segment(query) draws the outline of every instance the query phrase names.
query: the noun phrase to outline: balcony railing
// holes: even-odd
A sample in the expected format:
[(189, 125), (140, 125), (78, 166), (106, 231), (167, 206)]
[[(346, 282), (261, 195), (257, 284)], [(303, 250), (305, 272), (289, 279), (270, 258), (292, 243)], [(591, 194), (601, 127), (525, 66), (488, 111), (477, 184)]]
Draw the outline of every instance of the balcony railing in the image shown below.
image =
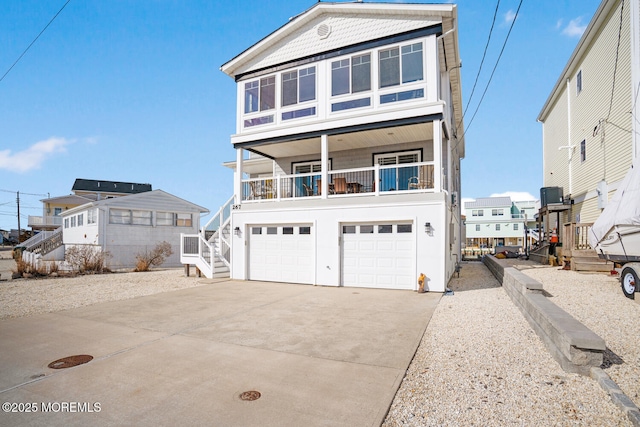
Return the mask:
[(28, 227), (56, 227), (62, 225), (62, 216), (31, 216), (31, 214), (28, 218)]
[[(327, 197), (337, 197), (386, 194), (416, 191), (434, 192), (434, 162), (422, 162), (418, 163), (391, 165), (377, 165), (373, 167), (328, 171)], [(320, 172), (302, 174), (286, 175), (248, 179), (242, 181), (242, 201), (257, 201), (307, 198), (314, 197), (318, 198), (322, 196), (322, 176)]]

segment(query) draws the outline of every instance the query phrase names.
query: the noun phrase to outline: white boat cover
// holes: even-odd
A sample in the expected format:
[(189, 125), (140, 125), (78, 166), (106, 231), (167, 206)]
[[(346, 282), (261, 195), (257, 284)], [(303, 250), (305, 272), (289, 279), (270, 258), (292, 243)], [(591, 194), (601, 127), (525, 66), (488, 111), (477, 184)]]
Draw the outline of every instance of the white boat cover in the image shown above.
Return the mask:
[(614, 195), (593, 225), (589, 234), (589, 240), (592, 248), (596, 248), (596, 246), (616, 225), (629, 225), (640, 226), (640, 161), (635, 161), (619, 186)]

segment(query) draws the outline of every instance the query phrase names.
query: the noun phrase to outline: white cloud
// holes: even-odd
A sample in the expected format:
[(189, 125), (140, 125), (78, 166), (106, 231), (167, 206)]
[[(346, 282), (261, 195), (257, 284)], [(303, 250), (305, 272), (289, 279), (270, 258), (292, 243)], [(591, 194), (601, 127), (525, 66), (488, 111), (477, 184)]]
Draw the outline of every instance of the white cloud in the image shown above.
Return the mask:
[(562, 31), (562, 35), (563, 34), (570, 37), (581, 37), (585, 30), (587, 25), (582, 23), (582, 17), (578, 17), (571, 20), (567, 25)]
[(74, 142), (64, 138), (53, 137), (46, 140), (37, 142), (25, 150), (14, 153), (9, 150), (0, 150), (0, 170), (7, 170), (13, 172), (23, 173), (34, 169), (38, 169), (47, 159), (56, 153), (66, 152), (66, 146)]
[(510, 24), (516, 17), (516, 13), (512, 10), (510, 9), (505, 13), (504, 18), (505, 23)]
[(562, 27), (563, 21), (563, 19), (559, 19), (556, 24), (556, 29), (558, 29), (558, 30)]
[(495, 193), (490, 195), (490, 197), (510, 197), (512, 201), (520, 201), (537, 200), (536, 197), (527, 192), (522, 192), (508, 191), (503, 193)]

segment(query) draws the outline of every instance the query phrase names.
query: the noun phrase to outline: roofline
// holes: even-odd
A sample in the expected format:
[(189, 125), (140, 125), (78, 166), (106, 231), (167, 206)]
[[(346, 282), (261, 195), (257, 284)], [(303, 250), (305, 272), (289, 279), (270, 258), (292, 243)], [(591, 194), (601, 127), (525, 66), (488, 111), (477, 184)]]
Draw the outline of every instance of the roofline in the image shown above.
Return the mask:
[(596, 35), (596, 30), (600, 28), (603, 22), (612, 10), (621, 0), (603, 0), (591, 20), (555, 84), (550, 94), (537, 117), (537, 121), (544, 123), (551, 107), (560, 95), (561, 90), (564, 86), (568, 76), (572, 74), (576, 68), (577, 59), (581, 57)]
[(311, 20), (323, 13), (324, 10), (338, 10), (342, 11), (355, 10), (361, 10), (365, 8), (369, 10), (382, 10), (391, 9), (396, 11), (404, 9), (406, 10), (427, 9), (434, 12), (440, 12), (439, 16), (449, 17), (453, 18), (455, 14), (456, 6), (452, 4), (434, 4), (412, 3), (372, 3), (356, 2), (346, 3), (324, 2), (319, 1), (310, 8), (293, 17), (286, 23), (225, 63), (221, 65), (220, 70), (232, 78), (235, 74), (229, 70), (233, 68), (239, 64), (241, 58), (252, 53), (254, 51), (260, 50), (264, 45), (269, 43), (274, 39), (278, 37), (283, 37), (291, 33), (287, 29), (292, 22), (297, 22), (302, 25), (306, 22)]
[(147, 194), (161, 192), (168, 195), (180, 200), (197, 208), (200, 214), (205, 215), (211, 213), (208, 209), (193, 203), (160, 189), (156, 189), (147, 192), (128, 194), (124, 196), (93, 201), (80, 205), (64, 211), (59, 216), (66, 216), (69, 214), (73, 214), (79, 211), (87, 209), (89, 207), (94, 207), (113, 203), (117, 203), (123, 199), (127, 197), (149, 195)]
[(65, 198), (73, 197), (78, 198), (84, 199), (90, 201), (94, 201), (84, 195), (74, 194), (70, 194), (68, 195), (52, 197), (44, 199), (41, 199), (40, 202), (46, 203), (50, 203), (53, 201)]

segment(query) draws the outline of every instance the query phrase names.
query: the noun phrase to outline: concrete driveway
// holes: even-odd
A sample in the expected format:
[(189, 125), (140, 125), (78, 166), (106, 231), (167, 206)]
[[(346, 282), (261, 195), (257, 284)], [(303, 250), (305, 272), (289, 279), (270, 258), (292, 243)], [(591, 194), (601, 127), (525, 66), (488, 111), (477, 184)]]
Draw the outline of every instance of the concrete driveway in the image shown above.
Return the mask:
[[(0, 425), (150, 425), (263, 426), (380, 426), (441, 295), (406, 291), (322, 287), (276, 283), (225, 281), (183, 290), (0, 322), (0, 403), (4, 403), (0, 418)], [(48, 363), (64, 357), (82, 354), (94, 356), (92, 361), (75, 367), (56, 370), (47, 367)], [(247, 402), (239, 397), (244, 391), (259, 391), (259, 399)]]

